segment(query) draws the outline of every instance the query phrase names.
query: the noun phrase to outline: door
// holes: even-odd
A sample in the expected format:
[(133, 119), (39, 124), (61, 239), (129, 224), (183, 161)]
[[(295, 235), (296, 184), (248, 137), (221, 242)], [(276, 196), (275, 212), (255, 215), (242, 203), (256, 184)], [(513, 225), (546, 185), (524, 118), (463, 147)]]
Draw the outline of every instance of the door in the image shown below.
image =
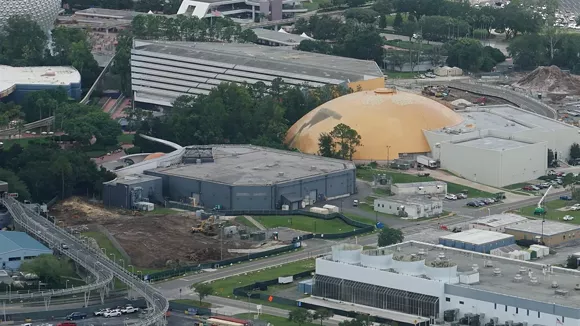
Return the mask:
[(312, 205), (313, 204), (316, 202), (317, 198), (317, 190), (311, 190), (309, 193), (309, 197)]

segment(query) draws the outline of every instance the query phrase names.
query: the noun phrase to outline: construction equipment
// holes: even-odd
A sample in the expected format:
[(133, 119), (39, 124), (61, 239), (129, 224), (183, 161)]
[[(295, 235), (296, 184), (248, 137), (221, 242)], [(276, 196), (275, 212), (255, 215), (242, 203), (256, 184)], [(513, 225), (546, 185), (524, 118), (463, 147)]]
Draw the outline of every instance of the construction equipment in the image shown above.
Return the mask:
[(208, 236), (214, 236), (218, 234), (220, 226), (219, 223), (216, 222), (215, 215), (211, 215), (208, 219), (203, 220), (199, 223), (197, 227), (192, 227), (191, 230), (192, 233), (201, 233)]
[(481, 97), (477, 99), (474, 102), (474, 104), (480, 105), (482, 106), (486, 104), (487, 100), (487, 98), (485, 97)]
[(545, 209), (542, 205), (548, 193), (549, 193), (553, 186), (551, 184), (550, 186), (546, 191), (539, 201), (537, 205), (537, 207), (534, 211), (534, 215), (544, 215), (546, 214), (546, 210)]

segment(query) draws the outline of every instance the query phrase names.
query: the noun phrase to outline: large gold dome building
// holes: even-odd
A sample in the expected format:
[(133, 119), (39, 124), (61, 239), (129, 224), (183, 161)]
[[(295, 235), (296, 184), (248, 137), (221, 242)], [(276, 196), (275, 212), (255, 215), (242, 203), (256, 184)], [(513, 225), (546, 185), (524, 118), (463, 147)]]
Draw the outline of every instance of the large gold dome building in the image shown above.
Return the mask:
[(318, 150), (318, 139), (321, 133), (329, 133), (337, 124), (344, 123), (357, 131), (361, 137), (362, 146), (357, 148), (353, 160), (375, 160), (379, 161), (398, 158), (401, 153), (423, 153), (431, 151), (422, 130), (431, 130), (454, 126), (462, 122), (463, 118), (457, 113), (443, 105), (431, 99), (416, 94), (389, 89), (377, 89), (373, 91), (360, 91), (334, 99), (322, 105), (311, 111), (294, 124), (288, 131), (285, 142), (291, 147), (296, 148), (305, 153), (316, 154)]

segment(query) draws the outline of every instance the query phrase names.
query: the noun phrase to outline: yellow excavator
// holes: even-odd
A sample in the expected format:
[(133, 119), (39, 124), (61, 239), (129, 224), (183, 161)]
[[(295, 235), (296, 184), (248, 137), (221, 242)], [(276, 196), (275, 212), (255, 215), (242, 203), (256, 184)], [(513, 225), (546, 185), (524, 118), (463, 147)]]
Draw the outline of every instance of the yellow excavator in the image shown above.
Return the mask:
[(215, 220), (215, 216), (211, 215), (208, 219), (201, 221), (201, 223), (196, 227), (192, 227), (191, 230), (192, 233), (201, 233), (208, 236), (214, 236), (218, 234), (219, 225), (217, 224)]

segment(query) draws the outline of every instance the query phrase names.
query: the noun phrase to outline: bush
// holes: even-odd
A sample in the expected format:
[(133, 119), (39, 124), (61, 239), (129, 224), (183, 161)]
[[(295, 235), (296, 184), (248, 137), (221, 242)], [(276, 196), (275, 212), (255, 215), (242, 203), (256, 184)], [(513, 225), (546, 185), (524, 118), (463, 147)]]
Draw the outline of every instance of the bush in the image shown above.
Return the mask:
[(128, 155), (138, 154), (142, 152), (141, 148), (139, 146), (135, 146), (131, 148), (125, 150), (125, 153)]

